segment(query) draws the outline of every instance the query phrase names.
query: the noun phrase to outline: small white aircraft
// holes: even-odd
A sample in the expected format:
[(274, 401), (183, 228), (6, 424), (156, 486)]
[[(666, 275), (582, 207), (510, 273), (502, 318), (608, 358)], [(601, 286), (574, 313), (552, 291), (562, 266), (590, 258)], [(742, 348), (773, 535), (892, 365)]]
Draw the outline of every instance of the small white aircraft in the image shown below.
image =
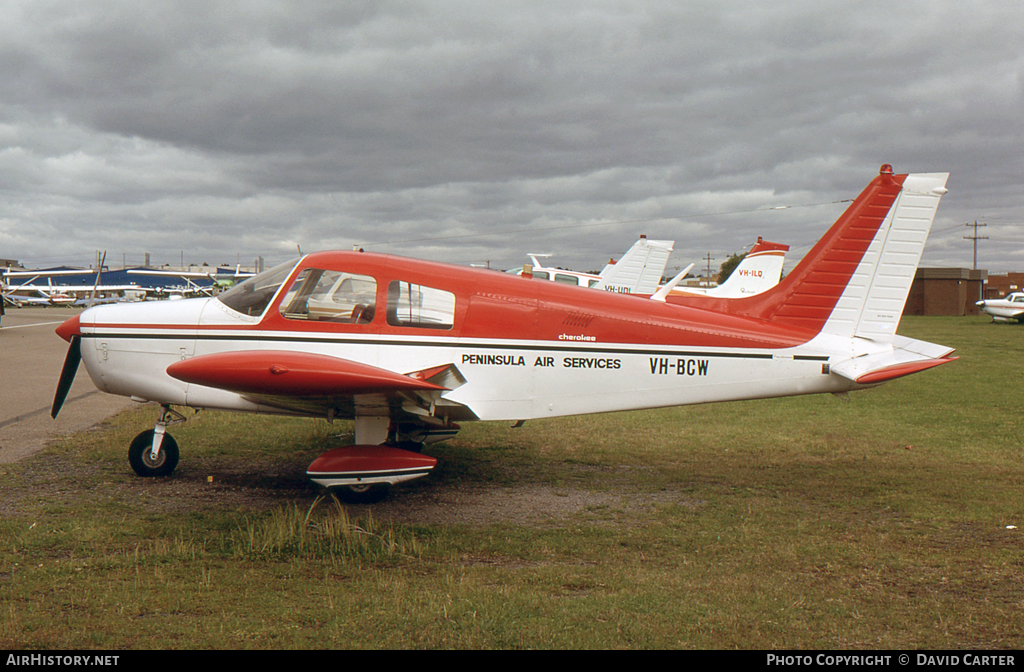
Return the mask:
[(676, 287), (671, 290), (670, 295), (698, 295), (722, 298), (738, 298), (757, 295), (775, 286), (780, 280), (786, 253), (790, 246), (766, 241), (759, 237), (756, 243), (740, 262), (726, 281), (714, 287)]
[[(240, 271), (240, 265), (238, 265), (233, 273), (190, 271), (171, 271), (140, 268), (128, 270), (128, 274), (152, 277), (161, 277), (178, 278), (186, 284), (173, 287), (162, 287), (158, 290), (166, 293), (171, 291), (177, 295), (173, 298), (182, 298), (187, 295), (191, 296), (212, 295), (218, 291), (232, 287), (236, 283), (254, 276), (255, 273)], [(203, 280), (211, 282), (209, 286), (198, 283), (194, 280)]]
[(311, 463), (306, 474), (314, 481), (366, 502), (384, 497), (390, 485), (428, 474), (438, 460), (424, 452), (429, 444), (455, 435), (461, 422), (480, 420), (513, 421), (716, 402), (859, 390), (954, 361), (953, 348), (904, 337), (896, 332), (948, 173), (898, 174), (887, 164), (785, 279), (758, 295), (733, 298), (604, 293), (502, 273), (380, 254), (338, 251), (309, 254), (272, 268), (214, 297), (93, 307), (64, 323), (55, 331), (70, 344), (50, 413), (56, 418), (82, 361), (99, 390), (162, 406), (154, 428), (140, 433), (128, 446), (129, 462), (139, 476), (167, 476), (175, 470), (180, 454), (166, 427), (185, 419), (173, 406), (354, 420), (355, 445), (332, 448)]
[(982, 309), (984, 312), (992, 316), (994, 322), (1016, 322), (1024, 321), (1024, 292), (1012, 292), (1003, 299), (990, 299), (977, 301), (975, 305)]
[[(88, 291), (92, 288), (83, 286), (74, 288), (62, 285), (53, 285), (52, 277), (79, 275), (95, 275), (95, 271), (87, 270), (29, 271), (12, 271), (8, 269), (0, 278), (0, 283), (6, 285), (4, 297), (10, 303), (18, 305), (71, 305), (77, 300), (73, 290)], [(35, 282), (41, 278), (46, 278), (45, 285)]]
[(531, 267), (510, 271), (517, 275), (529, 274), (535, 279), (547, 280), (572, 286), (586, 287), (625, 294), (651, 294), (656, 290), (663, 274), (675, 241), (661, 240), (649, 240), (642, 235), (635, 244), (617, 261), (609, 261), (598, 275), (544, 266), (538, 259), (551, 257), (551, 254), (527, 253), (533, 263)]
[[(18, 305), (81, 306), (88, 306), (122, 299), (118, 298), (97, 298), (139, 289), (136, 285), (121, 285), (101, 284), (102, 262), (99, 270), (83, 269), (63, 269), (20, 271), (13, 271), (9, 268), (5, 271), (0, 272), (0, 284), (7, 284), (5, 298)], [(54, 278), (82, 277), (89, 276), (96, 280), (90, 285), (80, 283), (74, 284), (54, 284)], [(45, 278), (45, 284), (41, 284), (36, 281)], [(105, 261), (105, 252), (101, 261)]]

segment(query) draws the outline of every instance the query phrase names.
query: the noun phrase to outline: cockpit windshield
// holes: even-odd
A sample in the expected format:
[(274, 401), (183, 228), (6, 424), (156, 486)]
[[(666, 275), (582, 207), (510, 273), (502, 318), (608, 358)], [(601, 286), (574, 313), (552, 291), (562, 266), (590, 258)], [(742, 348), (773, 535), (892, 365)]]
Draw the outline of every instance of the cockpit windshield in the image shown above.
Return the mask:
[(258, 316), (263, 313), (284, 281), (295, 267), (299, 260), (294, 259), (263, 272), (247, 280), (220, 294), (216, 298), (230, 308), (240, 313), (251, 316)]

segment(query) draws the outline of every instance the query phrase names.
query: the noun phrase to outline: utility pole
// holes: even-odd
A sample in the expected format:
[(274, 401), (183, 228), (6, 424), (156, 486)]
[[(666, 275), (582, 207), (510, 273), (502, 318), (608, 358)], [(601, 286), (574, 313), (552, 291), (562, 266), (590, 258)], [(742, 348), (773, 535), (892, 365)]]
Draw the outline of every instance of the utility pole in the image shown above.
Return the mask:
[(707, 263), (707, 269), (705, 277), (708, 283), (710, 283), (711, 273), (711, 265), (710, 267), (711, 262), (714, 258), (711, 256), (710, 251), (706, 255), (705, 259)]
[(968, 239), (973, 241), (973, 264), (972, 269), (977, 271), (977, 240), (985, 240), (989, 238), (986, 236), (978, 236), (978, 227), (984, 227), (988, 225), (984, 223), (979, 224), (976, 219), (973, 223), (965, 223), (965, 226), (974, 228), (974, 232), (972, 236), (964, 236), (963, 239)]

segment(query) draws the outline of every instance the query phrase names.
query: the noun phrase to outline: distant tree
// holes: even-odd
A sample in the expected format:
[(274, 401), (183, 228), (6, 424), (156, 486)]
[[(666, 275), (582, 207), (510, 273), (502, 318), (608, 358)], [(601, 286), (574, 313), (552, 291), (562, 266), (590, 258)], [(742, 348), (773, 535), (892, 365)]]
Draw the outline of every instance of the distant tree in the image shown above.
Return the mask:
[(745, 257), (746, 253), (736, 255), (732, 255), (721, 264), (718, 279), (718, 283), (721, 284), (727, 280), (738, 265)]

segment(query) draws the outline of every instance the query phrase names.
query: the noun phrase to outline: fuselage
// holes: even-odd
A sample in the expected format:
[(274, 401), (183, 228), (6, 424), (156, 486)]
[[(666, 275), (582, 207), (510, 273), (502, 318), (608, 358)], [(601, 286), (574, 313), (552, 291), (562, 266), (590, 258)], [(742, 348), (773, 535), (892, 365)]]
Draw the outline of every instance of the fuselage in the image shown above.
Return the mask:
[[(237, 309), (242, 292), (224, 297), (94, 307), (81, 315), (82, 359), (99, 389), (145, 401), (241, 411), (282, 412), (277, 408), (229, 391), (181, 382), (166, 373), (168, 365), (195, 356), (235, 351), (285, 350), (326, 355), (402, 373), (453, 364), (467, 381), (443, 396), (469, 410), (462, 419), (526, 419), (786, 395), (844, 391), (862, 386), (829, 372), (829, 363), (883, 348), (869, 341), (834, 337), (795, 326), (717, 312), (690, 305), (675, 305), (489, 271), (370, 253), (328, 252), (308, 255), (282, 272), (279, 286), (263, 288), (265, 306)], [(315, 279), (324, 287), (318, 294), (303, 289)]]
[(976, 305), (986, 313), (992, 316), (994, 320), (1007, 322), (1019, 320), (1024, 318), (1024, 293), (1020, 292), (1009, 293), (1004, 299), (988, 299), (976, 302)]

